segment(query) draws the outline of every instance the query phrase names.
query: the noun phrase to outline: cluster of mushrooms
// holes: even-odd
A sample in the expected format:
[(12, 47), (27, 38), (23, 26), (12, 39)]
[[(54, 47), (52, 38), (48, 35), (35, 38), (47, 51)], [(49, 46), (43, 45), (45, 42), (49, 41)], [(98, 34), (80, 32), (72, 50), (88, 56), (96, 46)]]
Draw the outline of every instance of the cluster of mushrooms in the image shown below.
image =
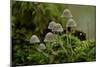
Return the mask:
[[(54, 42), (55, 41), (54, 38), (55, 40), (55, 35), (54, 34), (58, 33), (62, 33), (64, 30), (61, 24), (59, 23), (54, 22), (56, 21), (51, 21), (49, 24), (48, 29), (49, 29), (53, 32), (49, 32), (45, 35), (44, 42)], [(66, 9), (62, 12), (64, 13), (60, 16), (63, 18), (64, 17), (68, 19), (68, 20), (66, 24), (66, 31), (68, 31), (73, 32), (76, 26), (77, 26), (75, 20), (74, 22), (72, 14), (69, 9)], [(40, 41), (38, 37), (39, 36), (33, 35), (32, 36), (30, 39), (30, 43), (32, 44), (36, 43), (34, 44), (38, 43), (41, 45), (38, 46), (40, 50), (42, 50), (46, 49), (46, 47), (44, 43), (40, 43)]]

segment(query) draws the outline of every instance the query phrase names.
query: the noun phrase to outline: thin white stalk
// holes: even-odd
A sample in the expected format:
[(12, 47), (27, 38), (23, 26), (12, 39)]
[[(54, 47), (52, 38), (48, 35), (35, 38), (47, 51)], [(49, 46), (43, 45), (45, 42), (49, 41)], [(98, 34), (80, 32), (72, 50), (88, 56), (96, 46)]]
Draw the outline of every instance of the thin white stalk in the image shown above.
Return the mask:
[[(73, 52), (71, 41), (71, 39), (68, 35), (69, 41), (71, 43), (69, 43), (72, 54), (73, 56), (74, 50)], [(71, 34), (71, 33), (70, 32), (70, 34)]]
[(49, 57), (48, 54), (45, 53), (45, 52), (38, 48), (37, 49), (36, 47), (37, 51), (41, 52), (44, 56)]
[[(64, 44), (60, 42), (60, 45), (61, 47), (64, 51), (66, 55), (67, 56), (68, 56), (68, 52), (67, 51), (63, 45)], [(59, 36), (58, 39), (59, 40), (60, 40)]]
[[(52, 48), (52, 47), (47, 48), (52, 52), (53, 55), (57, 55), (57, 54)], [(47, 44), (52, 46), (52, 43)]]

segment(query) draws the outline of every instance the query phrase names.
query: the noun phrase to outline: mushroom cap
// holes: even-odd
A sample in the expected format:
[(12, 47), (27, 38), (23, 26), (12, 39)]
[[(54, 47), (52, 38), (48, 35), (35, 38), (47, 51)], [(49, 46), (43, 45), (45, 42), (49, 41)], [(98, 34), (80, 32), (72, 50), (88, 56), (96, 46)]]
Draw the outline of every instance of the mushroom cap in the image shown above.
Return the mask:
[(41, 43), (40, 42), (39, 48), (42, 49), (46, 49), (46, 48), (45, 44)]
[(57, 22), (51, 21), (49, 24), (48, 29), (51, 29), (52, 30), (56, 23)]
[(56, 24), (53, 28), (52, 31), (55, 32), (63, 32), (63, 29), (61, 24), (57, 23)]
[(66, 9), (62, 12), (64, 13), (60, 16), (63, 17), (72, 18), (73, 17), (71, 11), (68, 9)]
[(53, 42), (55, 38), (53, 33), (49, 32), (48, 32), (45, 37), (44, 42)]
[(66, 28), (69, 27), (76, 27), (77, 25), (75, 21), (71, 18), (67, 21)]
[(31, 35), (33, 36), (30, 38), (30, 43), (39, 43), (40, 42), (39, 38), (35, 35)]

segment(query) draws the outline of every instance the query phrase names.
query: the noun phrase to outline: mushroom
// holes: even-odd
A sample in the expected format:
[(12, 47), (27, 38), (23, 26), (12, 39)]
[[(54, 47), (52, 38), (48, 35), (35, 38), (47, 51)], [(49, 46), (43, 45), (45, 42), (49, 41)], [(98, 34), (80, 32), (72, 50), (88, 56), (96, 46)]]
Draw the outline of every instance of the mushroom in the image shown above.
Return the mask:
[(43, 50), (47, 48), (46, 47), (44, 43), (40, 43), (39, 48)]
[(52, 30), (56, 23), (57, 22), (51, 21), (49, 24), (48, 29), (51, 29)]
[(54, 41), (54, 34), (50, 32), (48, 32), (45, 37), (44, 42), (50, 42)]
[(57, 24), (53, 27), (52, 32), (59, 32), (59, 33), (63, 32), (63, 29), (61, 25), (62, 24), (56, 23)]
[(71, 18), (73, 17), (71, 11), (69, 9), (66, 9), (62, 12), (64, 13), (60, 16), (62, 17)]
[(75, 29), (77, 25), (75, 21), (71, 18), (69, 19), (68, 20), (66, 26), (66, 30), (70, 32), (73, 32)]
[(39, 43), (40, 42), (39, 38), (35, 35), (32, 35), (31, 39), (30, 37), (30, 41), (31, 45), (33, 43)]

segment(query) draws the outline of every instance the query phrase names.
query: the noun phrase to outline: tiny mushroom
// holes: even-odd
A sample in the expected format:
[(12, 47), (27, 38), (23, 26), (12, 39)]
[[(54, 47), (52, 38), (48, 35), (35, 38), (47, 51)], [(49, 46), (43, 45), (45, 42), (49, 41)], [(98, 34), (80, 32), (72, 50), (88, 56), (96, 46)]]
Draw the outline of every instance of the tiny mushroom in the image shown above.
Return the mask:
[(45, 37), (44, 42), (53, 42), (55, 37), (54, 38), (54, 34), (50, 32), (48, 32)]
[(69, 9), (66, 9), (62, 12), (64, 13), (60, 16), (62, 17), (71, 18), (73, 17), (71, 11)]
[(51, 29), (52, 30), (56, 23), (57, 22), (51, 21), (49, 24), (48, 29)]
[(30, 37), (30, 41), (31, 45), (33, 43), (39, 43), (40, 42), (39, 38), (35, 35), (32, 35), (31, 39)]
[(57, 23), (55, 23), (57, 24), (53, 27), (52, 32), (60, 32), (58, 33), (63, 32), (63, 29), (61, 24)]
[(75, 21), (71, 18), (69, 19), (68, 20), (66, 26), (66, 30), (69, 30), (69, 28), (71, 32), (77, 25)]
[(46, 49), (46, 48), (45, 44), (41, 43), (40, 42), (39, 48), (43, 50)]

